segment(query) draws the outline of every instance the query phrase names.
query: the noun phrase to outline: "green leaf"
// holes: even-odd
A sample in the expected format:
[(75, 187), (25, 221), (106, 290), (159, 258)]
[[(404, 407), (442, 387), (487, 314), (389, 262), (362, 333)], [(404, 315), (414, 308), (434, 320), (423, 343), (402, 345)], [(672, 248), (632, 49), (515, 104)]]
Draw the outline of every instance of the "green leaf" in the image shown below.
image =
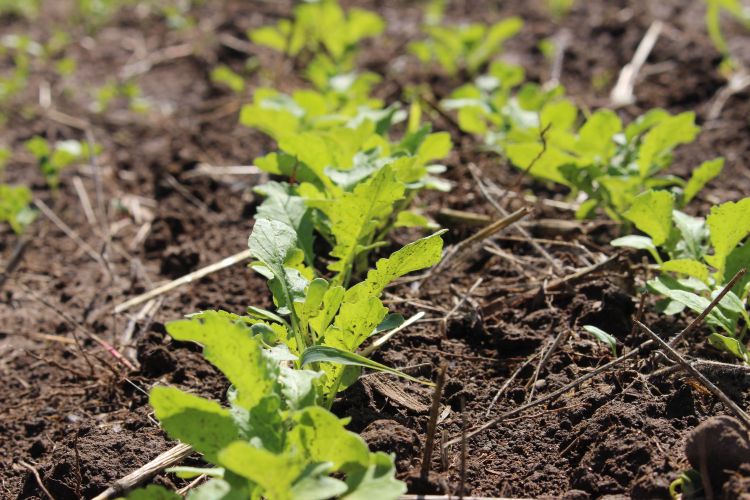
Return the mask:
[(639, 151), (638, 166), (641, 177), (645, 178), (665, 167), (673, 149), (678, 145), (692, 142), (700, 130), (695, 124), (695, 114), (691, 112), (686, 112), (673, 116), (665, 117), (645, 134)]
[(238, 484), (237, 479), (231, 482), (224, 479), (213, 479), (189, 491), (187, 496), (187, 500), (245, 500), (252, 497), (246, 480), (242, 479), (245, 484)]
[(176, 321), (167, 324), (167, 332), (176, 340), (198, 342), (204, 346), (204, 355), (207, 360), (220, 369), (238, 391), (237, 403), (244, 408), (249, 409), (253, 407), (266, 395), (272, 392), (275, 386), (276, 372), (264, 355), (259, 342), (251, 336), (249, 328), (232, 321), (222, 315), (210, 311), (202, 314), (200, 318)]
[(587, 158), (593, 161), (604, 162), (610, 159), (615, 152), (616, 146), (614, 140), (614, 136), (622, 130), (622, 122), (614, 111), (606, 109), (600, 109), (591, 115), (586, 122), (580, 129), (577, 144), (577, 152)]
[(252, 481), (262, 487), (262, 495), (267, 498), (277, 500), (292, 500), (291, 488), (294, 482), (306, 466), (302, 455), (284, 452), (280, 454), (273, 453), (265, 449), (255, 447), (245, 441), (236, 441), (223, 448), (219, 454), (219, 463), (235, 473)]
[(382, 452), (370, 454), (371, 462), (367, 468), (348, 475), (347, 480), (350, 490), (342, 499), (347, 500), (368, 500), (375, 498), (386, 500), (395, 500), (406, 492), (406, 485), (394, 477), (396, 472), (392, 457)]
[(442, 236), (447, 230), (441, 230), (431, 235), (408, 244), (386, 258), (378, 259), (374, 269), (369, 270), (365, 280), (347, 290), (345, 298), (346, 302), (354, 302), (367, 297), (378, 297), (390, 282), (409, 273), (430, 267), (438, 263), (442, 256), (442, 249), (443, 245)]
[(310, 324), (314, 330), (318, 335), (322, 335), (336, 315), (339, 310), (345, 294), (345, 289), (340, 286), (333, 286), (328, 288), (325, 293), (323, 299), (323, 305), (319, 314), (310, 320)]
[(288, 407), (293, 410), (298, 410), (315, 404), (317, 395), (315, 388), (316, 381), (322, 376), (321, 372), (283, 367), (280, 369), (280, 376), (279, 380), (282, 386), (281, 392), (284, 397)]
[(288, 447), (295, 450), (304, 455), (306, 461), (315, 463), (326, 462), (332, 464), (333, 470), (341, 470), (356, 463), (367, 467), (370, 455), (366, 444), (360, 436), (345, 429), (344, 425), (345, 421), (319, 406), (311, 406), (294, 415), (294, 426), (288, 435)]
[(203, 453), (209, 462), (217, 463), (217, 455), (225, 446), (239, 438), (239, 432), (229, 411), (223, 408), (216, 402), (192, 395), (175, 388), (157, 386), (152, 389), (150, 395), (150, 404), (154, 408), (156, 416), (164, 429), (172, 438), (177, 439), (193, 446), (198, 452)]
[(47, 140), (42, 137), (37, 135), (28, 140), (24, 143), (27, 150), (33, 154), (38, 160), (51, 156), (51, 149), (49, 145)]
[[(736, 274), (741, 269), (745, 268), (750, 270), (750, 245), (748, 242), (735, 248), (729, 255), (726, 260), (725, 278), (722, 284), (724, 284)], [(750, 273), (746, 273), (744, 277), (735, 285), (734, 290), (737, 295), (742, 296), (744, 292), (742, 292), (750, 281)]]
[(672, 215), (674, 224), (681, 236), (677, 244), (677, 249), (684, 252), (685, 255), (696, 259), (702, 259), (707, 250), (703, 245), (708, 236), (708, 231), (704, 220), (696, 217), (692, 217), (682, 212), (675, 210)]
[(218, 468), (193, 467), (183, 466), (177, 466), (165, 469), (166, 473), (174, 474), (178, 477), (184, 479), (191, 479), (205, 474), (210, 477), (222, 478), (224, 474), (224, 468)]
[(714, 249), (714, 255), (705, 257), (706, 261), (717, 269), (718, 281), (722, 281), (726, 265), (726, 260), (729, 255), (750, 232), (750, 198), (746, 198), (738, 202), (728, 202), (712, 207), (710, 214), (707, 218), (706, 223), (710, 232), (710, 240)]
[(310, 347), (306, 349), (302, 356), (301, 363), (304, 366), (310, 363), (323, 362), (334, 363), (349, 366), (357, 366), (387, 373), (395, 375), (408, 380), (430, 386), (434, 385), (433, 383), (419, 379), (361, 356), (355, 353), (328, 346), (321, 345)]
[(404, 227), (436, 229), (436, 224), (431, 221), (426, 217), (420, 214), (410, 211), (402, 211), (397, 214), (394, 227)]
[(270, 271), (274, 278), (269, 284), (279, 307), (280, 312), (289, 312), (292, 317), (292, 328), (296, 330), (297, 317), (293, 307), (295, 300), (304, 298), (304, 293), (307, 283), (297, 270), (285, 266), (286, 262), (294, 259), (295, 255), (301, 253), (298, 247), (297, 232), (290, 226), (280, 221), (264, 219), (257, 219), (248, 242), (251, 253)]
[(329, 218), (331, 231), (337, 241), (330, 255), (337, 259), (328, 269), (339, 273), (334, 281), (336, 285), (346, 281), (355, 257), (366, 238), (373, 233), (392, 212), (394, 203), (403, 198), (405, 186), (398, 181), (390, 167), (386, 166), (368, 180), (357, 185), (352, 193), (343, 193), (339, 198), (332, 200), (312, 200), (308, 202), (309, 206), (319, 209)]
[(128, 500), (182, 500), (181, 496), (168, 490), (162, 486), (156, 485), (149, 485), (144, 488), (135, 489), (129, 493), (125, 498)]
[(672, 212), (674, 203), (674, 199), (672, 194), (666, 191), (654, 191), (653, 190), (642, 193), (634, 198), (630, 208), (625, 212), (624, 216), (629, 220), (635, 224), (637, 228), (650, 236), (655, 246), (658, 247), (664, 244), (668, 239), (672, 225)]
[(212, 70), (210, 75), (211, 81), (218, 83), (224, 84), (236, 93), (241, 93), (245, 87), (245, 83), (242, 77), (233, 71), (226, 65), (217, 65)]
[(265, 26), (260, 28), (248, 31), (248, 35), (251, 41), (256, 44), (272, 48), (280, 52), (284, 52), (286, 49), (288, 36), (283, 33), (281, 29), (273, 26)]
[(325, 500), (333, 498), (338, 498), (347, 491), (347, 486), (345, 482), (335, 478), (326, 475), (331, 468), (330, 463), (313, 464), (309, 465), (302, 473), (299, 479), (295, 481), (291, 493), (294, 500)]
[(750, 365), (750, 355), (743, 343), (734, 337), (726, 336), (716, 333), (709, 334), (708, 340), (710, 344), (720, 350), (725, 351), (733, 355), (742, 361), (747, 365)]
[[(710, 300), (694, 293), (685, 290), (670, 288), (661, 278), (656, 280), (652, 280), (648, 282), (648, 286), (656, 292), (684, 305), (693, 311), (700, 314), (709, 306)], [(720, 327), (729, 333), (733, 335), (736, 321), (729, 318), (720, 308), (716, 307), (708, 314), (707, 321), (711, 325)]]
[(684, 189), (684, 204), (689, 203), (695, 196), (707, 183), (720, 174), (724, 165), (724, 158), (719, 157), (702, 163), (702, 164), (693, 171), (692, 175)]
[(37, 213), (31, 206), (33, 196), (30, 190), (25, 186), (12, 186), (5, 184), (0, 184), (0, 222), (7, 222), (16, 234), (21, 234), (25, 229), (36, 217)]
[(673, 259), (662, 264), (660, 268), (664, 271), (668, 271), (680, 273), (692, 276), (704, 282), (708, 282), (709, 272), (707, 267), (701, 262), (691, 259)]
[(293, 186), (287, 184), (271, 181), (255, 189), (267, 198), (258, 208), (256, 212), (256, 218), (279, 221), (294, 229), (296, 233), (297, 243), (305, 254), (305, 262), (311, 266), (313, 262), (313, 225), (310, 213), (303, 198), (295, 194)]
[(452, 148), (452, 143), (450, 135), (448, 132), (438, 132), (426, 136), (424, 140), (419, 146), (417, 150), (416, 155), (420, 163), (425, 164), (431, 161), (445, 158), (450, 152)]
[(388, 313), (388, 309), (384, 306), (378, 297), (372, 297), (362, 294), (355, 296), (348, 296), (351, 288), (347, 293), (332, 327), (328, 328), (325, 333), (325, 344), (353, 352), (370, 336), (381, 323)]
[(630, 235), (618, 238), (610, 242), (611, 245), (617, 247), (627, 247), (642, 250), (647, 250), (654, 258), (657, 262), (661, 262), (661, 258), (659, 255), (658, 251), (651, 238), (638, 235)]
[(605, 344), (609, 347), (612, 352), (613, 356), (617, 357), (617, 341), (615, 337), (611, 335), (597, 327), (592, 325), (583, 325), (583, 329), (590, 333), (601, 342)]

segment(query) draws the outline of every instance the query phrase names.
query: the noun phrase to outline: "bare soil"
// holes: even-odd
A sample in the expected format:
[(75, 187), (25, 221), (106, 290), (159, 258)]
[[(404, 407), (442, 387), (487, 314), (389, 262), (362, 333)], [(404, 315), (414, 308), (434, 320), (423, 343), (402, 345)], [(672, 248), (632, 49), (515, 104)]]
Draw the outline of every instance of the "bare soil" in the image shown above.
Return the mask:
[[(103, 258), (95, 260), (48, 218), (41, 216), (27, 231), (28, 247), (0, 293), (0, 491), (1, 498), (47, 498), (29, 467), (33, 467), (54, 499), (88, 498), (172, 446), (151, 415), (146, 394), (154, 384), (172, 384), (209, 397), (222, 398), (228, 384), (203, 358), (196, 346), (169, 340), (163, 324), (199, 309), (218, 308), (240, 313), (249, 305), (270, 306), (266, 283), (241, 263), (162, 296), (154, 313), (138, 318), (139, 307), (114, 315), (114, 306), (161, 283), (245, 249), (257, 200), (251, 188), (264, 180), (259, 176), (212, 177), (195, 175), (197, 164), (244, 165), (275, 147), (268, 138), (237, 125), (239, 107), (256, 86), (272, 84), (286, 91), (304, 85), (290, 62), (251, 46), (265, 69), (250, 76), (248, 92), (240, 99), (210, 82), (209, 69), (219, 61), (240, 71), (249, 55), (223, 44), (222, 35), (244, 39), (245, 29), (270, 22), (290, 12), (290, 2), (208, 2), (196, 12), (198, 27), (171, 31), (162, 18), (127, 9), (85, 40), (79, 27), (66, 53), (79, 60), (76, 76), (51, 81), (53, 108), (75, 121), (39, 109), (37, 89), (45, 78), (37, 77), (11, 112), (1, 135), (16, 155), (6, 171), (10, 181), (23, 182)], [(459, 447), (434, 455), (429, 481), (418, 479), (431, 395), (424, 387), (377, 375), (365, 375), (335, 403), (334, 412), (352, 417), (351, 429), (362, 434), (373, 449), (396, 453), (399, 476), (407, 480), (413, 493), (456, 493), (463, 476), (466, 493), (486, 496), (592, 498), (615, 494), (640, 498), (669, 498), (668, 486), (689, 464), (684, 445), (696, 425), (727, 410), (687, 377), (677, 373), (652, 376), (659, 359), (646, 355), (596, 378), (556, 400), (501, 423), (469, 440), (465, 471), (461, 470)], [(431, 379), (440, 363), (448, 366), (438, 434), (451, 438), (525, 402), (551, 392), (612, 358), (610, 352), (582, 331), (583, 324), (597, 325), (618, 337), (620, 350), (645, 340), (633, 331), (637, 288), (643, 277), (639, 256), (625, 255), (603, 270), (551, 293), (541, 288), (550, 268), (531, 246), (508, 231), (495, 241), (511, 260), (480, 249), (415, 290), (408, 283), (387, 291), (391, 307), (405, 314), (426, 309), (428, 320), (408, 329), (375, 356), (378, 360)], [(509, 43), (504, 58), (523, 65), (532, 79), (547, 80), (550, 65), (536, 45), (566, 28), (572, 34), (560, 78), (574, 100), (590, 107), (606, 105), (608, 91), (654, 18), (667, 24), (636, 86), (637, 102), (621, 112), (627, 118), (659, 105), (675, 112), (694, 109), (705, 129), (696, 142), (679, 150), (673, 171), (682, 176), (703, 160), (722, 154), (728, 159), (724, 173), (700, 194), (693, 211), (699, 213), (711, 204), (750, 195), (750, 94), (732, 96), (717, 121), (704, 122), (713, 98), (725, 82), (716, 70), (721, 59), (705, 35), (700, 1), (581, 1), (560, 25), (549, 19), (541, 1), (488, 2), (452, 1), (447, 19), (492, 21), (514, 13), (526, 19), (524, 32)], [(377, 10), (389, 22), (388, 35), (363, 47), (361, 66), (385, 76), (377, 92), (389, 100), (399, 99), (407, 84), (430, 84), (438, 100), (460, 82), (403, 55), (406, 42), (418, 36), (421, 3), (390, 0), (348, 2)], [(433, 217), (444, 207), (496, 215), (467, 170), (471, 162), (499, 186), (512, 185), (517, 173), (497, 157), (478, 152), (476, 141), (458, 134), (441, 116), (434, 116), (436, 126), (453, 132), (457, 147), (447, 163), (455, 189), (447, 195), (428, 193), (416, 201)], [(569, 228), (572, 213), (539, 205), (528, 227), (535, 237), (559, 240), (546, 248), (568, 273), (587, 265), (589, 252), (610, 251), (605, 244), (617, 231), (606, 223), (587, 222)], [(97, 159), (102, 197), (97, 198), (95, 170), (87, 166), (65, 170), (59, 192), (48, 191), (22, 144), (32, 135), (86, 140), (79, 120), (103, 148)], [(153, 106), (149, 114), (136, 114), (119, 101), (104, 114), (88, 111), (94, 87), (143, 59), (154, 63), (134, 77)], [(35, 24), (9, 15), (0, 19), (3, 33), (26, 33), (40, 37), (63, 15), (51, 8)], [(717, 494), (731, 499), (750, 492), (750, 464), (714, 483)], [(644, 320), (663, 336), (680, 331), (691, 317), (661, 317), (648, 308)], [(741, 405), (750, 405), (749, 377), (726, 377), (715, 381)], [(85, 333), (95, 333), (118, 347), (139, 368), (129, 371)], [(705, 342), (706, 331), (700, 329), (689, 338), (691, 354), (721, 359)], [(560, 189), (525, 179), (522, 188), (544, 198), (565, 199)], [(73, 178), (80, 176), (98, 220), (87, 221)], [(7, 229), (0, 233), (0, 253), (5, 263), (20, 240)], [(566, 336), (535, 379), (539, 357), (559, 334)], [(440, 320), (481, 276), (484, 281), (447, 322)], [(499, 388), (530, 356), (538, 355), (493, 404)], [(186, 44), (192, 48), (186, 56), (157, 58), (164, 49)], [(476, 229), (450, 224), (449, 242), (459, 241)], [(173, 476), (159, 475), (157, 483), (182, 486)], [(405, 232), (394, 236), (402, 244), (415, 235)], [(747, 39), (730, 29), (735, 44)], [(518, 201), (504, 200), (509, 209), (518, 207)]]

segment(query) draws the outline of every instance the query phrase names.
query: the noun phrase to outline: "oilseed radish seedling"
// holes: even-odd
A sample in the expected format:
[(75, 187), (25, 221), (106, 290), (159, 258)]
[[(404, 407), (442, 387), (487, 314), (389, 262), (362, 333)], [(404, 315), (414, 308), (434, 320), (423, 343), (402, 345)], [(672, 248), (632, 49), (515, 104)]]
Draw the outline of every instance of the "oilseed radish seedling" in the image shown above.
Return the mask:
[(36, 217), (36, 212), (31, 206), (33, 196), (30, 190), (25, 186), (13, 186), (6, 184), (0, 184), (0, 222), (7, 222), (16, 234), (21, 234), (24, 230)]
[[(675, 198), (670, 192), (649, 190), (636, 197), (624, 216), (647, 236), (631, 235), (613, 240), (612, 245), (647, 250), (659, 265), (660, 275), (648, 281), (648, 289), (664, 297), (659, 309), (668, 314), (676, 314), (686, 309), (701, 313), (740, 269), (750, 267), (750, 198), (714, 206), (705, 220), (687, 215), (675, 209)], [(734, 355), (749, 365), (750, 358), (743, 342), (750, 320), (747, 308), (747, 300), (750, 293), (750, 278), (744, 277), (724, 297), (705, 319), (714, 330), (708, 340), (711, 344)]]
[[(316, 403), (321, 373), (287, 365), (295, 358), (283, 343), (268, 349), (269, 336), (264, 324), (213, 311), (201, 313), (189, 319), (173, 322), (167, 326), (168, 333), (177, 340), (198, 342), (203, 346), (205, 357), (225, 375), (231, 384), (227, 394), (227, 406), (171, 387), (157, 386), (150, 392), (150, 402), (161, 425), (170, 436), (190, 444), (213, 468), (173, 468), (171, 472), (190, 478), (204, 474), (211, 479), (189, 493), (189, 499), (222, 498), (266, 498), (270, 500), (345, 498), (397, 498), (407, 488), (396, 479), (392, 457), (382, 452), (370, 453), (361, 437), (345, 429), (346, 419), (340, 419)], [(183, 498), (157, 486), (131, 492), (128, 499)]]
[(456, 75), (461, 69), (470, 75), (476, 75), (495, 56), (501, 52), (505, 41), (517, 34), (523, 26), (523, 21), (517, 17), (510, 17), (492, 25), (475, 23), (452, 26), (426, 25), (423, 29), (426, 35), (425, 39), (409, 43), (408, 50), (424, 64), (435, 62), (449, 75)]
[(293, 19), (283, 19), (275, 25), (261, 27), (248, 32), (249, 39), (256, 44), (268, 47), (296, 59), (304, 56), (309, 60), (308, 73), (319, 76), (321, 72), (331, 75), (346, 73), (353, 69), (359, 45), (365, 39), (379, 35), (386, 28), (383, 19), (375, 13), (354, 7), (345, 12), (335, 0), (323, 0), (319, 2), (298, 5), (294, 10)]

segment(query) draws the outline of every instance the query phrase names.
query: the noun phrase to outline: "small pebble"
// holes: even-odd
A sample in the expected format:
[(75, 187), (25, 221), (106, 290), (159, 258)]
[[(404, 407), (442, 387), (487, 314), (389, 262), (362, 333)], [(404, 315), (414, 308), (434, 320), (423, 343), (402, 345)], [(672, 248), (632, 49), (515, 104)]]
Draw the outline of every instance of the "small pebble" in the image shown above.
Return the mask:
[(541, 390), (545, 388), (547, 384), (546, 380), (544, 379), (539, 379), (534, 383), (535, 390)]

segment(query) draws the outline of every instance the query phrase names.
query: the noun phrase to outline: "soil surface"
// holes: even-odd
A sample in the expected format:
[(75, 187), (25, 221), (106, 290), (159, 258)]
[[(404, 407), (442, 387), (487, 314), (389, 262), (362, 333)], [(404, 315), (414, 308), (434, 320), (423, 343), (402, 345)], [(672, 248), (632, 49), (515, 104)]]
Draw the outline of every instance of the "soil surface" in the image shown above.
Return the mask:
[[(73, 41), (62, 53), (77, 60), (77, 72), (65, 79), (40, 69), (6, 111), (0, 137), (15, 153), (4, 174), (10, 183), (24, 182), (62, 223), (42, 214), (21, 239), (4, 227), (0, 233), (2, 269), (22, 241), (27, 246), (0, 293), (0, 498), (47, 498), (42, 486), (56, 499), (89, 498), (174, 445), (160, 430), (148, 406), (147, 391), (156, 384), (170, 384), (209, 397), (222, 398), (228, 384), (192, 345), (170, 341), (164, 323), (209, 307), (242, 313), (248, 305), (271, 306), (264, 280), (240, 263), (162, 295), (155, 301), (116, 314), (113, 307), (144, 291), (245, 249), (258, 199), (251, 188), (264, 181), (263, 175), (207, 175), (203, 166), (248, 165), (275, 146), (266, 136), (238, 125), (238, 109), (259, 85), (273, 85), (285, 91), (304, 86), (292, 62), (246, 42), (245, 31), (289, 15), (291, 1), (205, 2), (188, 13), (195, 25), (176, 30), (161, 16), (147, 10), (124, 9), (97, 29), (71, 28)], [(417, 288), (408, 283), (387, 290), (387, 305), (405, 315), (425, 310), (427, 316), (376, 353), (377, 360), (433, 380), (441, 363), (447, 365), (447, 380), (441, 402), (437, 440), (447, 441), (533, 399), (544, 396), (612, 359), (612, 353), (582, 330), (584, 323), (599, 326), (618, 338), (618, 353), (645, 340), (632, 328), (644, 275), (639, 255), (624, 254), (599, 271), (547, 290), (543, 282), (572, 273), (599, 259), (617, 230), (605, 221), (575, 222), (571, 212), (539, 204), (525, 226), (562, 268), (559, 276), (531, 245), (512, 230), (459, 259)], [(426, 388), (382, 375), (366, 374), (334, 404), (335, 413), (352, 417), (351, 429), (360, 433), (373, 449), (395, 453), (399, 474), (415, 493), (458, 493), (505, 497), (594, 498), (609, 495), (668, 499), (670, 482), (702, 456), (684, 453), (694, 427), (728, 411), (690, 378), (664, 368), (662, 359), (647, 352), (549, 402), (509, 418), (467, 440), (465, 467), (458, 444), (433, 455), (429, 479), (418, 478), (432, 394)], [(672, 111), (694, 110), (704, 130), (697, 141), (678, 150), (673, 173), (684, 176), (701, 161), (720, 155), (727, 158), (725, 171), (700, 194), (692, 210), (701, 215), (709, 205), (750, 195), (750, 93), (732, 95), (716, 120), (706, 120), (724, 81), (717, 69), (721, 59), (704, 32), (701, 1), (580, 1), (559, 24), (550, 18), (542, 1), (450, 1), (446, 19), (491, 21), (518, 14), (527, 22), (521, 34), (509, 42), (502, 58), (523, 65), (531, 79), (547, 81), (551, 65), (537, 47), (542, 39), (569, 32), (560, 80), (576, 103), (593, 108), (608, 104), (608, 92), (653, 20), (662, 19), (665, 28), (638, 80), (635, 103), (620, 112), (628, 119), (658, 105)], [(345, 2), (376, 10), (388, 20), (388, 34), (364, 45), (359, 65), (384, 77), (377, 94), (388, 100), (399, 100), (408, 85), (429, 84), (438, 100), (461, 82), (404, 55), (407, 42), (418, 37), (423, 3), (389, 0)], [(444, 207), (497, 216), (468, 170), (475, 163), (485, 179), (507, 188), (518, 174), (496, 156), (477, 151), (477, 140), (459, 134), (444, 117), (434, 115), (435, 127), (453, 132), (457, 147), (447, 163), (454, 190), (447, 194), (425, 193), (416, 202), (435, 218)], [(64, 170), (59, 191), (48, 190), (22, 143), (37, 133), (51, 139), (92, 139), (102, 147), (93, 163)], [(96, 88), (120, 75), (137, 81), (150, 105), (146, 113), (131, 112), (125, 99), (117, 98), (104, 112), (92, 110)], [(55, 3), (34, 22), (10, 14), (0, 17), (2, 33), (27, 34), (43, 41), (65, 18), (65, 2)], [(242, 72), (250, 56), (264, 68), (248, 75), (248, 87), (240, 97), (210, 80), (210, 69), (219, 62)], [(731, 473), (711, 472), (716, 495), (731, 499), (750, 492), (750, 464), (736, 463)], [(644, 321), (663, 337), (681, 330), (693, 317), (657, 315), (647, 298)], [(720, 376), (714, 381), (744, 408), (750, 404), (750, 376)], [(699, 328), (688, 340), (690, 355), (728, 361), (705, 343), (707, 331)], [(546, 199), (566, 200), (564, 191), (524, 178), (521, 188)], [(448, 222), (448, 243), (459, 241), (477, 229)], [(747, 47), (749, 36), (729, 23), (731, 47)], [(94, 340), (94, 335), (114, 345), (129, 361), (118, 360)], [(175, 488), (185, 484), (169, 474), (154, 480)], [(517, 197), (500, 200), (508, 210), (520, 207)], [(397, 244), (411, 240), (414, 232), (395, 233)], [(49, 103), (41, 108), (40, 89), (49, 89)], [(725, 422), (724, 434), (742, 433)]]

